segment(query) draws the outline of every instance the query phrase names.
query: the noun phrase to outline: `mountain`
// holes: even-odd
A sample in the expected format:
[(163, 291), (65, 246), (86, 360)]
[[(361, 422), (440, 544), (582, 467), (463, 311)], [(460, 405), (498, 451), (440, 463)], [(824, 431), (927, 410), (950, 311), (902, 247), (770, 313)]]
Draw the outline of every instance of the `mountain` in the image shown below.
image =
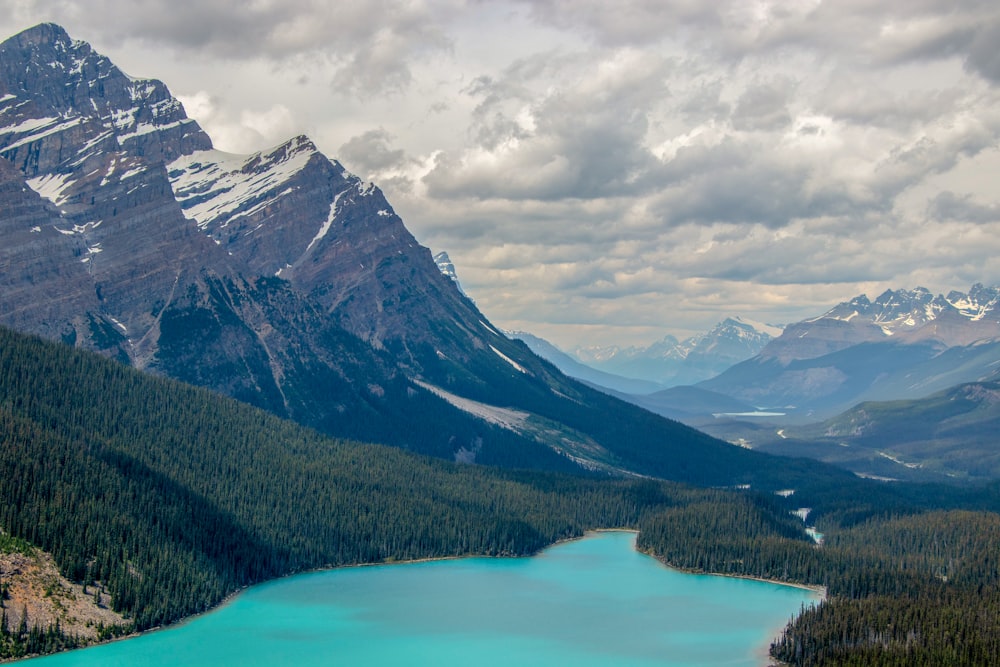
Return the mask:
[(1000, 287), (986, 287), (975, 283), (967, 294), (953, 290), (946, 296), (933, 296), (927, 289), (920, 287), (910, 290), (886, 290), (872, 302), (864, 294), (841, 303), (819, 317), (789, 325), (782, 334), (761, 351), (761, 358), (773, 358), (784, 364), (792, 360), (813, 358), (841, 350), (859, 343), (893, 340), (909, 344), (930, 341), (945, 347), (967, 345), (980, 340), (1000, 337)]
[(303, 136), (248, 156), (220, 152), (161, 82), (128, 76), (84, 42), (72, 40), (60, 26), (44, 23), (0, 43), (0, 227), (4, 235), (0, 323), (106, 354), (135, 367), (215, 390), (333, 435), (385, 443), (440, 457), (468, 462), (610, 474), (642, 474), (716, 485), (756, 480), (776, 485), (781, 474), (770, 459), (743, 451), (629, 405), (568, 378), (517, 341), (506, 338), (438, 268), (429, 250), (416, 241), (377, 187), (351, 174)]
[(454, 281), (458, 289), (464, 296), (468, 296), (462, 287), (460, 282), (454, 265), (446, 251), (441, 251), (433, 255), (434, 262), (442, 274)]
[[(781, 437), (760, 443), (759, 449), (776, 453), (805, 455), (847, 468), (860, 474), (897, 479), (928, 479), (944, 477), (967, 480), (1000, 478), (1000, 451), (996, 437), (1000, 430), (1000, 385), (994, 380), (957, 385), (921, 399), (884, 402), (864, 402), (835, 417), (820, 423), (783, 429)], [(993, 378), (1000, 378), (1000, 373), (994, 371)]]
[(650, 381), (631, 378), (601, 371), (584, 364), (547, 341), (530, 333), (517, 331), (507, 333), (511, 337), (524, 342), (532, 352), (553, 364), (564, 374), (587, 383), (598, 388), (608, 389), (628, 395), (634, 394), (641, 395), (652, 393), (660, 389), (660, 385)]
[(925, 289), (886, 291), (873, 302), (863, 295), (838, 305), (822, 316), (787, 326), (783, 334), (767, 345), (758, 355), (697, 386), (756, 405), (788, 410), (790, 419), (813, 421), (830, 417), (864, 400), (916, 399), (961, 383), (985, 380), (1000, 359), (1000, 288), (975, 284), (967, 294), (953, 291), (946, 296), (933, 296)]
[(718, 374), (735, 364), (759, 353), (772, 338), (780, 334), (781, 328), (748, 321), (738, 317), (725, 319), (709, 331), (681, 341), (670, 335), (645, 348), (595, 347), (574, 349), (574, 356), (581, 362), (598, 370), (626, 377), (654, 382), (661, 388), (695, 383)]

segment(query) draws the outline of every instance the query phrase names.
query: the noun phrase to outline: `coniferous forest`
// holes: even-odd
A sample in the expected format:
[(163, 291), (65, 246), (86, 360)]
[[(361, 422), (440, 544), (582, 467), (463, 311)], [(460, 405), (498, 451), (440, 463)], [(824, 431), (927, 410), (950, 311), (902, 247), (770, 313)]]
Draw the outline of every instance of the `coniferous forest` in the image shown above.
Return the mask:
[[(743, 489), (705, 489), (646, 479), (621, 479), (458, 465), (386, 447), (334, 440), (240, 403), (166, 379), (149, 376), (96, 355), (0, 329), (0, 522), (2, 551), (38, 547), (52, 554), (65, 577), (83, 584), (98, 582), (132, 625), (106, 633), (150, 629), (208, 609), (239, 588), (291, 572), (338, 565), (458, 555), (521, 556), (593, 528), (638, 528), (640, 548), (675, 566), (690, 570), (766, 578), (826, 587), (828, 600), (795, 618), (771, 651), (775, 658), (796, 665), (895, 665), (986, 664), (1000, 652), (998, 559), (1000, 492), (996, 486), (963, 489), (818, 479), (786, 497)], [(10, 627), (0, 626), (0, 657), (14, 657), (74, 647), (77, 640), (54, 627)], [(817, 508), (809, 518), (825, 536), (818, 546), (792, 511), (805, 506)]]

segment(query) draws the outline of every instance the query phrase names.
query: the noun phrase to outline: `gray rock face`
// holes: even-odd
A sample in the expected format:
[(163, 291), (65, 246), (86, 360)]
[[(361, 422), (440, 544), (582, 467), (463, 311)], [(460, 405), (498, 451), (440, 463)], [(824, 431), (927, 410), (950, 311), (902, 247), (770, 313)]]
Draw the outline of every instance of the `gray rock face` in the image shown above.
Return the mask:
[(314, 341), (282, 320), (281, 310), (302, 308), (295, 296), (282, 295), (279, 307), (252, 282), (254, 275), (188, 219), (175, 198), (165, 163), (191, 151), (211, 150), (211, 142), (160, 82), (130, 78), (84, 43), (72, 41), (60, 27), (46, 24), (26, 31), (0, 45), (0, 153), (6, 206), (2, 218), (6, 244), (0, 323), (101, 351), (141, 368), (152, 369), (236, 396), (283, 414), (302, 412), (304, 406), (287, 402), (280, 389), (292, 361), (270, 350), (298, 346), (302, 359), (293, 363), (320, 365)]
[[(0, 252), (0, 323), (99, 351), (133, 365), (216, 390), (333, 433), (400, 444), (448, 457), (483, 434), (473, 419), (411, 383), (409, 376), (435, 374), (442, 385), (451, 377), (484, 389), (492, 384), (482, 373), (517, 383), (522, 374), (543, 378), (549, 373), (526, 349), (500, 335), (437, 269), (428, 250), (417, 243), (379, 191), (321, 154), (306, 137), (297, 137), (271, 150), (248, 156), (221, 154), (160, 81), (130, 78), (84, 42), (72, 41), (61, 27), (45, 23), (0, 43), (0, 226), (6, 242)], [(545, 450), (528, 456), (556, 467), (577, 465)], [(476, 356), (476, 372), (462, 365)]]
[(0, 290), (4, 295), (0, 308), (0, 319), (9, 326), (34, 331), (46, 337), (74, 342), (77, 328), (83, 326), (80, 316), (85, 313), (99, 311), (99, 305), (82, 260), (87, 247), (82, 243), (69, 243), (58, 230), (59, 216), (48, 203), (27, 186), (21, 173), (8, 160), (0, 159), (0, 237)]
[[(38, 283), (40, 292), (33, 308), (21, 309), (18, 318), (4, 317), (2, 322), (41, 332), (68, 326), (61, 336), (144, 366), (155, 352), (157, 313), (167, 306), (178, 285), (185, 286), (203, 268), (231, 274), (219, 252), (192, 230), (176, 204), (160, 158), (189, 146), (210, 146), (209, 140), (159, 82), (131, 79), (84, 43), (72, 41), (60, 27), (45, 23), (0, 44), (0, 155), (21, 173), (20, 183), (47, 199), (50, 221), (40, 226), (42, 235), (53, 238), (52, 257), (70, 254), (74, 270), (50, 271)], [(41, 294), (74, 294), (75, 316), (58, 326), (50, 322), (49, 300)], [(10, 266), (14, 276), (24, 271), (24, 266)]]
[[(0, 45), (0, 79), (5, 93), (15, 95), (21, 103), (31, 101), (33, 118), (48, 118), (66, 123), (96, 123), (112, 133), (120, 146), (133, 155), (146, 158), (150, 162), (167, 161), (190, 151), (212, 148), (210, 139), (193, 120), (187, 118), (181, 104), (172, 97), (164, 84), (156, 80), (131, 78), (84, 42), (71, 40), (63, 28), (53, 24), (43, 24), (14, 36)], [(47, 172), (60, 163), (46, 161), (38, 166)], [(75, 154), (80, 145), (68, 141), (65, 146)], [(106, 153), (106, 146), (95, 147), (94, 153)]]
[[(47, 23), (0, 43), (0, 225), (9, 244), (0, 253), (0, 323), (104, 352), (132, 365), (215, 390), (335, 435), (391, 444), (442, 457), (522, 467), (621, 470), (727, 484), (752, 456), (572, 382), (521, 344), (503, 336), (435, 265), (429, 250), (419, 245), (379, 191), (318, 152), (306, 137), (297, 137), (273, 149), (244, 157), (220, 153), (159, 81), (130, 78), (84, 43), (71, 40), (61, 28)], [(497, 422), (498, 409), (533, 415), (518, 426)]]
[[(425, 343), (432, 344), (451, 358), (466, 359), (469, 349), (487, 349), (489, 332), (478, 324), (483, 319), (453, 284), (439, 273), (428, 249), (418, 244), (378, 188), (345, 171), (339, 163), (322, 155), (307, 137), (297, 137), (276, 148), (245, 157), (210, 151), (199, 151), (176, 159), (167, 166), (174, 192), (185, 212), (202, 230), (256, 273), (283, 278), (321, 304), (345, 329), (376, 346), (397, 345), (405, 349)], [(443, 350), (441, 340), (430, 334), (432, 322), (461, 328), (464, 340)], [(412, 355), (404, 354), (404, 361), (412, 361)]]

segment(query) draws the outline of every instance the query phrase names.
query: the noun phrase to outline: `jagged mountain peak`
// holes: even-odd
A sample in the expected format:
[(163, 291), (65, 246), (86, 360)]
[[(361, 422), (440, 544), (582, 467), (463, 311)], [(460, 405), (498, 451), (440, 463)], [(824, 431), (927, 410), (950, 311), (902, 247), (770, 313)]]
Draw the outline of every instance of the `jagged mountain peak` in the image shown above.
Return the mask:
[(955, 291), (950, 292), (944, 299), (964, 316), (971, 320), (976, 321), (993, 317), (993, 319), (1000, 317), (1000, 286), (986, 287), (981, 283), (977, 283), (972, 286), (967, 294)]
[(1000, 287), (985, 287), (977, 282), (968, 293), (952, 290), (947, 296), (935, 295), (925, 287), (910, 289), (887, 289), (872, 301), (863, 294), (841, 303), (820, 316), (791, 325), (761, 352), (762, 358), (774, 358), (784, 364), (797, 359), (809, 359), (832, 353), (860, 343), (893, 340), (905, 343), (928, 341), (947, 347), (1000, 337)]
[[(188, 118), (181, 104), (160, 80), (130, 77), (85, 42), (72, 40), (63, 28), (54, 24), (42, 24), (0, 42), (0, 80), (8, 98), (0, 109), (0, 127), (4, 127), (7, 141), (0, 144), (29, 143), (48, 133), (72, 130), (89, 133), (94, 153), (110, 151), (109, 136), (121, 148), (152, 161), (173, 159), (183, 153), (212, 148), (211, 141), (194, 120)], [(56, 156), (44, 157), (37, 166), (39, 172), (58, 166), (69, 167)]]
[[(73, 40), (62, 26), (51, 22), (44, 22), (26, 29), (4, 41), (4, 44), (10, 43), (15, 44), (22, 49), (30, 49), (40, 53), (67, 53), (77, 46), (89, 52), (91, 48), (85, 42)], [(56, 60), (48, 62), (55, 64)], [(37, 57), (39, 61), (44, 60)]]
[(126, 363), (212, 389), (340, 436), (383, 442), (449, 458), (474, 452), (476, 462), (572, 470), (579, 466), (609, 471), (708, 479), (727, 485), (748, 455), (630, 407), (571, 380), (496, 329), (436, 266), (428, 248), (419, 245), (377, 187), (352, 175), (303, 136), (246, 157), (219, 152), (161, 82), (131, 78), (82, 42), (67, 41), (58, 30), (43, 27), (0, 44), (0, 156), (12, 165), (0, 171), (0, 227), (8, 231), (0, 257), (8, 271), (0, 276), (0, 322), (112, 355)]
[(441, 273), (453, 281), (460, 292), (466, 297), (471, 299), (464, 290), (458, 277), (456, 269), (450, 257), (446, 251), (440, 251), (434, 254), (433, 259)]

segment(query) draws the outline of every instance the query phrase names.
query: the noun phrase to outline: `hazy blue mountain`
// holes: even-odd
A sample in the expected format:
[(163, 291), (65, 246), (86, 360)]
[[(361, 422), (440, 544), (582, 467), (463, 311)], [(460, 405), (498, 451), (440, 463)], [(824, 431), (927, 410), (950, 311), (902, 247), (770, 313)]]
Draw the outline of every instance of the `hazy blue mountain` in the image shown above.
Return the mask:
[(534, 353), (550, 362), (565, 374), (600, 388), (608, 389), (627, 394), (648, 394), (659, 390), (661, 385), (645, 380), (631, 378), (601, 371), (586, 365), (549, 342), (530, 333), (519, 332), (507, 332), (511, 337), (523, 341)]
[(711, 330), (681, 341), (670, 335), (646, 347), (594, 346), (579, 346), (569, 351), (562, 351), (547, 341), (529, 333), (517, 332), (512, 335), (526, 342), (536, 353), (554, 363), (567, 374), (606, 388), (629, 393), (644, 394), (671, 386), (689, 384), (714, 376), (736, 363), (751, 357), (762, 349), (769, 340), (780, 332), (780, 328), (754, 323), (738, 318), (727, 318)]

